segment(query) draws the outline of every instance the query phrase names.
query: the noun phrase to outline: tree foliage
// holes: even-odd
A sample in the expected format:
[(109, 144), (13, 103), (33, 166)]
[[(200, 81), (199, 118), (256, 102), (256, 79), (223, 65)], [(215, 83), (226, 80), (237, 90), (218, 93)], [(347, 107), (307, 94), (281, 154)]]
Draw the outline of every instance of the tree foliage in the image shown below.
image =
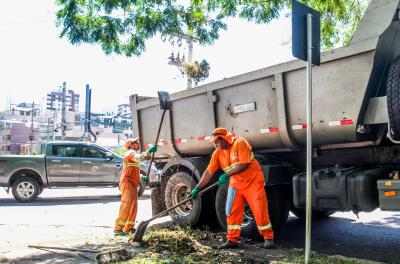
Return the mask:
[[(62, 28), (60, 36), (65, 37), (73, 44), (87, 43), (100, 45), (106, 54), (116, 53), (128, 56), (140, 56), (145, 50), (145, 41), (158, 35), (164, 40), (178, 41), (188, 37), (195, 39), (201, 45), (212, 44), (219, 36), (220, 30), (226, 30), (227, 26), (224, 21), (228, 17), (238, 17), (261, 24), (268, 23), (272, 20), (278, 18), (284, 9), (290, 7), (291, 0), (192, 0), (188, 1), (164, 0), (56, 0), (59, 7), (57, 14), (57, 25)], [(322, 21), (321, 25), (323, 45), (328, 48), (340, 43), (346, 43), (350, 38), (360, 20), (369, 0), (302, 0), (302, 2), (320, 11), (322, 15)]]

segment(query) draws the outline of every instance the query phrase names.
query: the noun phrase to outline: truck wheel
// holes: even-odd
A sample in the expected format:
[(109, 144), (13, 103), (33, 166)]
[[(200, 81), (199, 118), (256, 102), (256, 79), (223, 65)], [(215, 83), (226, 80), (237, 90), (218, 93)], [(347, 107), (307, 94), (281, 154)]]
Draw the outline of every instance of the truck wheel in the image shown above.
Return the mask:
[[(166, 185), (165, 192), (165, 200), (167, 208), (169, 208), (175, 205), (188, 197), (191, 191), (196, 185), (196, 183), (192, 177), (185, 172), (178, 172), (171, 176)], [(171, 218), (176, 222), (180, 224), (184, 225), (188, 224), (192, 226), (199, 224), (202, 210), (202, 206), (204, 202), (204, 196), (200, 198), (189, 202), (177, 208), (170, 213)]]
[(387, 103), (389, 119), (391, 127), (391, 132), (395, 139), (400, 139), (400, 117), (399, 119), (400, 113), (400, 55), (392, 63), (390, 67), (388, 75), (386, 84), (387, 90)]
[(288, 184), (282, 184), (278, 185), (266, 186), (265, 188), (268, 200), (268, 207), (270, 219), (273, 228), (274, 234), (275, 239), (279, 238), (283, 234), (285, 225), (286, 225), (289, 214), (290, 205), (291, 197), (291, 186)]
[[(140, 185), (138, 187), (138, 197), (141, 197), (143, 194), (146, 188), (146, 183), (142, 181), (141, 181)], [(146, 171), (145, 173), (142, 169), (140, 172), (140, 175), (146, 175)]]
[(164, 196), (160, 194), (162, 193), (161, 188), (155, 188), (151, 189), (151, 195), (152, 213), (153, 217), (164, 210), (166, 210), (164, 202)]
[[(290, 207), (290, 185), (278, 185), (274, 186), (270, 186), (266, 187), (266, 191), (268, 202), (269, 216), (274, 232), (275, 237), (279, 237), (283, 230), (283, 228), (287, 221)], [(241, 236), (250, 238), (261, 239), (255, 221), (250, 209), (247, 205), (245, 208), (241, 229)], [(218, 189), (215, 203), (216, 207), (216, 210), (219, 222), (222, 228), (226, 230), (227, 225), (226, 220), (225, 208), (228, 186), (224, 185)]]
[(40, 187), (37, 181), (29, 177), (20, 177), (13, 183), (12, 188), (12, 193), (15, 199), (20, 202), (30, 202), (36, 199), (40, 192)]
[[(215, 200), (215, 204), (217, 217), (221, 227), (225, 230), (227, 229), (226, 213), (225, 211), (226, 203), (228, 188), (228, 184), (223, 185), (218, 188)], [(256, 224), (251, 211), (250, 207), (246, 204), (241, 227), (241, 236), (245, 237), (249, 237), (253, 238), (258, 237), (258, 233)]]

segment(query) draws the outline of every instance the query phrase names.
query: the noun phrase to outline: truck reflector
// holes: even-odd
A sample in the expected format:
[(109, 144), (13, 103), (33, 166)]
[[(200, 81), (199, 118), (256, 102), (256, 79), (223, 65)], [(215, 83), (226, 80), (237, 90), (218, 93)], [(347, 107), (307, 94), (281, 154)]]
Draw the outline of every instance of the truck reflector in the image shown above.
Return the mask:
[(385, 191), (384, 194), (385, 197), (393, 197), (397, 195), (395, 190), (391, 191)]

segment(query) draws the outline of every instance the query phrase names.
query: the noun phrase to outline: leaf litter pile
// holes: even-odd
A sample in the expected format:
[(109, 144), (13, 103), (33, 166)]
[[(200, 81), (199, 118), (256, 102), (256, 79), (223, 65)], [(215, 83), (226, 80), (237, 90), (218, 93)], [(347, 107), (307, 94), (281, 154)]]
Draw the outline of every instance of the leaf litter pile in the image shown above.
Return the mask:
[[(299, 264), (304, 263), (304, 252), (300, 249), (279, 248), (272, 250), (276, 253), (264, 249), (254, 250), (257, 247), (247, 245), (238, 249), (230, 250), (220, 250), (215, 247), (225, 241), (225, 234), (221, 233), (215, 233), (208, 230), (199, 230), (167, 224), (168, 225), (155, 225), (148, 228), (144, 238), (145, 242), (138, 247), (135, 242), (125, 249), (134, 251), (133, 258), (127, 261), (113, 262), (120, 264), (182, 264), (208, 263), (229, 264), (239, 263), (248, 264), (268, 263), (275, 264)], [(351, 260), (320, 254), (313, 252), (310, 264), (358, 264), (363, 263), (356, 260)]]
[(225, 239), (224, 234), (220, 233), (214, 233), (208, 230), (198, 230), (187, 227), (170, 226), (153, 226), (148, 229), (144, 238), (145, 243), (142, 248), (134, 258), (126, 262), (120, 262), (123, 263), (186, 263), (218, 263), (223, 264), (244, 263), (248, 264), (257, 263), (264, 263), (266, 262), (245, 255), (243, 250), (220, 250), (208, 245), (210, 241), (220, 245)]

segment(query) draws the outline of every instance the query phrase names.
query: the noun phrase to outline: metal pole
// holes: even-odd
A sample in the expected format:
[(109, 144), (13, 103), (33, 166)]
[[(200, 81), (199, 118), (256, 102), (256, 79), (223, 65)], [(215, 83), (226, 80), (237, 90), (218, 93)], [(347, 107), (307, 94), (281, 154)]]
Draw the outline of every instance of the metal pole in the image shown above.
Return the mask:
[(53, 131), (52, 136), (52, 140), (55, 141), (56, 137), (56, 123), (57, 117), (56, 113), (57, 115), (57, 111), (58, 110), (54, 109), (54, 114), (53, 118), (52, 131)]
[(66, 82), (63, 82), (62, 91), (62, 101), (61, 124), (62, 131), (61, 136), (62, 140), (64, 140), (66, 135)]
[(311, 203), (312, 195), (312, 14), (307, 14), (307, 145), (306, 152), (307, 150), (306, 179), (306, 228), (305, 251), (305, 263), (308, 264), (310, 260), (311, 240), (311, 228), (312, 206), (312, 201)]
[[(190, 35), (188, 38), (188, 62), (191, 63), (192, 63), (193, 51), (193, 39)], [(191, 89), (192, 87), (192, 78), (188, 76), (187, 75), (188, 80), (187, 78), (187, 89)]]
[(30, 141), (30, 153), (32, 156), (33, 152), (33, 147), (34, 131), (33, 133), (34, 128), (33, 124), (34, 120), (34, 102), (32, 103), (31, 120), (31, 128), (30, 139), (29, 137)]

